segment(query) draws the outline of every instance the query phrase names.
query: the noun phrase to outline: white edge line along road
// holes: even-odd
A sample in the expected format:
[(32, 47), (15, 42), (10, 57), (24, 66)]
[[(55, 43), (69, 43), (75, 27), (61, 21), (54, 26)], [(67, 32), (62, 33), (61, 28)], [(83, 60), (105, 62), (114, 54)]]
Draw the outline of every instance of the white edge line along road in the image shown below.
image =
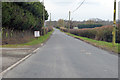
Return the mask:
[[(37, 52), (40, 48), (35, 49), (34, 51), (23, 58), (21, 59), (17, 62), (9, 67), (5, 70), (0, 73), (0, 77), (1, 77), (7, 72), (12, 69), (18, 65), (22, 62), (24, 61), (32, 55), (32, 54)], [(43, 46), (43, 44), (40, 45)]]

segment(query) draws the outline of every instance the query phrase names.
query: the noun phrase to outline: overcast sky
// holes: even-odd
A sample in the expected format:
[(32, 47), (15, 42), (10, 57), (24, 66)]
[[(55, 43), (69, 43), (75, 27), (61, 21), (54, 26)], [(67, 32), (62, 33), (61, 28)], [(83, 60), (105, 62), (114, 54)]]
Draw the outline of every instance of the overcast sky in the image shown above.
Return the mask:
[[(80, 21), (85, 20), (87, 20), (91, 18), (99, 18), (105, 20), (113, 20), (113, 8), (114, 0), (85, 0), (84, 4), (75, 12), (73, 13), (71, 13), (71, 18), (74, 20)], [(71, 12), (75, 10), (81, 3), (84, 0), (44, 0), (45, 1), (45, 5), (46, 9), (50, 15), (51, 12), (52, 16), (52, 20), (65, 19), (69, 20), (68, 19), (68, 12), (71, 11)], [(118, 1), (120, 1), (120, 0), (117, 0), (117, 7), (118, 5)], [(117, 14), (118, 12), (118, 6), (117, 8)], [(118, 18), (118, 13), (117, 16)], [(43, 0), (41, 0), (39, 0), (41, 1)]]

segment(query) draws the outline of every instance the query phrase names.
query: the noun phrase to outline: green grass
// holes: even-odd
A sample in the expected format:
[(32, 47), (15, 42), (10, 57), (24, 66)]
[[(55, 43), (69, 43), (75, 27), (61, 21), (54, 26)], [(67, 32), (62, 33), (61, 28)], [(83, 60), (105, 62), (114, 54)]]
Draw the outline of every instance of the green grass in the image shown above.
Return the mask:
[(114, 48), (112, 44), (113, 43), (103, 41), (99, 41), (91, 39), (84, 37), (73, 35), (75, 34), (65, 33), (67, 34), (74, 37), (78, 38), (84, 41), (96, 46), (107, 50), (112, 51), (116, 53), (120, 53), (120, 48), (118, 48), (118, 45), (120, 47), (120, 44), (116, 43)]
[(37, 45), (42, 43), (46, 41), (50, 36), (53, 32), (54, 30), (50, 32), (49, 31), (46, 35), (42, 36), (38, 37), (40, 38), (32, 39), (30, 42), (22, 44), (18, 44), (12, 45), (13, 44), (4, 45), (0, 46), (1, 47), (19, 47), (28, 46)]

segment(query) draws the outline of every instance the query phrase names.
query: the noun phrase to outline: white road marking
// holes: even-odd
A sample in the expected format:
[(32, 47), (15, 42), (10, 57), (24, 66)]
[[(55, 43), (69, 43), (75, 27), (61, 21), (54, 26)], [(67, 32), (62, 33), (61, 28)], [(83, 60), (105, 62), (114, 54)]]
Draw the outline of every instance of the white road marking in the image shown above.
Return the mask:
[(86, 53), (85, 54), (91, 55), (93, 53), (88, 52)]
[(107, 72), (107, 70), (103, 70), (106, 72)]
[(1, 76), (2, 74), (2, 76), (7, 72), (12, 69), (23, 61), (25, 60), (32, 55), (32, 53), (28, 55), (17, 62), (16, 63), (9, 67), (5, 70), (0, 73)]
[(41, 46), (45, 45), (43, 44), (42, 42)]
[(37, 49), (33, 51), (35, 53), (36, 52), (41, 48), (37, 48)]
[[(25, 60), (32, 55), (32, 53), (28, 55), (17, 62), (11, 66), (9, 67), (5, 70), (0, 73), (0, 78), (2, 76), (7, 72), (12, 69), (23, 61)], [(3, 48), (6, 49), (32, 49), (30, 48)], [(33, 51), (33, 53), (37, 52), (40, 48), (37, 48), (37, 49)], [(43, 46), (43, 44), (40, 45)], [(2, 49), (1, 47), (0, 49)]]

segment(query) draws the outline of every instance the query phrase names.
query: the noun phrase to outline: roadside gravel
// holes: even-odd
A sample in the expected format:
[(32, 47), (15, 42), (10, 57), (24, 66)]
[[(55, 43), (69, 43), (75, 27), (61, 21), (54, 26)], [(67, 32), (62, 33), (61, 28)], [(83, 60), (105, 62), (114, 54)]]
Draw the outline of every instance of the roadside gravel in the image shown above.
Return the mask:
[[(0, 50), (2, 50), (2, 53), (0, 53), (2, 56), (2, 65), (1, 63), (2, 71), (3, 71), (15, 63), (29, 54), (35, 49), (37, 48), (2, 48), (4, 49), (1, 48)], [(1, 71), (0, 70), (0, 72), (1, 72)]]

